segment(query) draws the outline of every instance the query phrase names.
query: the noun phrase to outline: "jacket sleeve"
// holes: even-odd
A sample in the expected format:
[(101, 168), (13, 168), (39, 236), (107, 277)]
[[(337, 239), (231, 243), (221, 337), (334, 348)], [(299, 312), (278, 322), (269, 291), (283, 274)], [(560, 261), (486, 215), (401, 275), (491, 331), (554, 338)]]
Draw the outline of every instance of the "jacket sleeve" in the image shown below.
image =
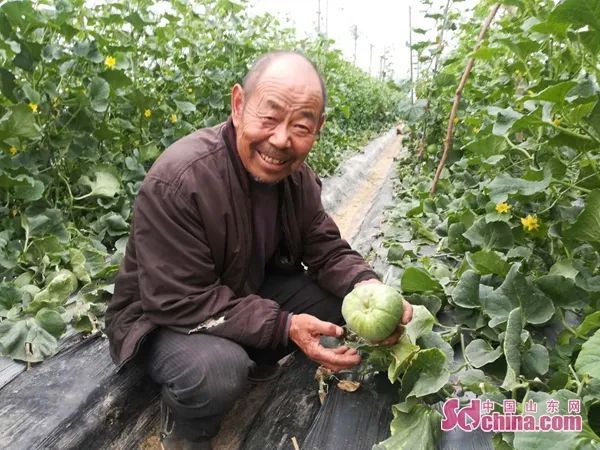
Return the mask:
[(321, 200), (321, 182), (313, 172), (309, 171), (304, 187), (305, 197), (304, 204), (305, 222), (303, 226), (303, 261), (320, 286), (342, 299), (360, 281), (377, 278), (378, 276), (360, 254), (352, 249), (346, 240), (342, 239), (338, 227), (330, 216), (325, 212)]
[(288, 314), (283, 312), (275, 301), (252, 295), (238, 298), (228, 286), (222, 284), (216, 272), (202, 222), (202, 213), (194, 204), (171, 185), (158, 179), (147, 177), (135, 201), (133, 227), (138, 267), (138, 281), (143, 312), (155, 325), (175, 327), (189, 332), (193, 330), (225, 337), (244, 345), (260, 348), (277, 346), (282, 341)]

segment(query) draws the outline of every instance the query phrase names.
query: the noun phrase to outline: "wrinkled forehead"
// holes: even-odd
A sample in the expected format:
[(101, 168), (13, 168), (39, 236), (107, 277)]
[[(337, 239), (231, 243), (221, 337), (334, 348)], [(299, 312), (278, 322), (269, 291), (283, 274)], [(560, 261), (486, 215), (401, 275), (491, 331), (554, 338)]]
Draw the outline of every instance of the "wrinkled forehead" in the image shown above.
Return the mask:
[(254, 104), (254, 109), (261, 113), (290, 114), (298, 114), (304, 117), (317, 121), (322, 113), (322, 96), (319, 88), (316, 89), (308, 85), (292, 85), (288, 83), (283, 83), (277, 79), (264, 78), (256, 87), (252, 93), (250, 102)]
[(314, 68), (306, 61), (298, 57), (290, 56), (291, 57), (280, 58), (272, 62), (264, 71), (256, 82), (255, 90), (265, 93), (272, 93), (280, 90), (282, 95), (287, 95), (298, 100), (304, 99), (312, 101), (315, 97), (321, 104), (323, 99), (323, 94), (320, 79)]

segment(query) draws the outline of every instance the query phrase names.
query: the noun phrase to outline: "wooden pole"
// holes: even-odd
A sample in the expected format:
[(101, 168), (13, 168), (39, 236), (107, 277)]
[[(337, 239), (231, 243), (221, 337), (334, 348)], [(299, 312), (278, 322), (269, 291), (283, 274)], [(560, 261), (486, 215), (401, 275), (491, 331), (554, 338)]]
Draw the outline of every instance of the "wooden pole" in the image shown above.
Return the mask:
[(319, 36), (321, 33), (321, 26), (320, 28), (321, 22), (321, 0), (318, 0), (317, 19), (317, 32)]
[[(435, 193), (436, 187), (448, 156), (449, 152), (452, 147), (452, 139), (454, 127), (454, 120), (456, 116), (462, 93), (475, 62), (475, 58), (471, 56), (468, 61), (457, 89), (456, 89), (454, 101), (448, 123), (446, 138), (444, 140), (444, 149), (442, 157), (438, 165), (431, 189), (431, 194)], [(491, 9), (481, 28), (478, 39), (473, 51), (476, 52), (480, 47), (483, 41), (484, 37), (501, 5), (496, 3)]]
[(411, 7), (409, 4), (409, 38), (410, 60), (410, 69), (411, 91), (411, 104), (414, 104), (414, 90), (413, 67), (413, 60), (412, 37), (412, 14)]

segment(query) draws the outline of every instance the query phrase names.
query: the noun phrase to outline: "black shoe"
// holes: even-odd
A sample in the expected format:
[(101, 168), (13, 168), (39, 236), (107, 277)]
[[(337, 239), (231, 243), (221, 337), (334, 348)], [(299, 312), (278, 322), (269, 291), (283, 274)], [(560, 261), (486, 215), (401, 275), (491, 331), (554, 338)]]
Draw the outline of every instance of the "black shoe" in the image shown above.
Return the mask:
[(178, 436), (174, 433), (175, 426), (175, 422), (173, 414), (170, 408), (161, 399), (160, 408), (161, 421), (160, 426), (160, 438), (161, 450), (212, 450), (210, 440), (197, 442), (191, 441), (182, 437)]
[(248, 381), (254, 384), (258, 384), (270, 382), (276, 380), (281, 374), (281, 366), (277, 364), (272, 365), (256, 365), (252, 368), (250, 370), (248, 377)]

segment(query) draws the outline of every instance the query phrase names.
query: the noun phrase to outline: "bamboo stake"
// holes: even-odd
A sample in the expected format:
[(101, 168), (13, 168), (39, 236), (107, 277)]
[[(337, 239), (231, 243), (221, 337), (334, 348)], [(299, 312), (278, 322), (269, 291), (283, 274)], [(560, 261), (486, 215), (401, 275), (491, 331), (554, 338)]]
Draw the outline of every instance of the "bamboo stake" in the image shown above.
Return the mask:
[[(448, 124), (446, 139), (444, 139), (444, 149), (442, 157), (438, 165), (431, 189), (431, 193), (434, 194), (440, 177), (452, 145), (452, 139), (454, 127), (454, 122), (464, 87), (475, 63), (475, 59), (472, 55), (468, 61), (460, 82), (455, 93), (455, 97)], [(489, 14), (485, 20), (480, 31), (477, 42), (474, 48), (473, 52), (475, 52), (481, 47), (484, 37), (501, 5), (498, 3), (492, 7)]]

